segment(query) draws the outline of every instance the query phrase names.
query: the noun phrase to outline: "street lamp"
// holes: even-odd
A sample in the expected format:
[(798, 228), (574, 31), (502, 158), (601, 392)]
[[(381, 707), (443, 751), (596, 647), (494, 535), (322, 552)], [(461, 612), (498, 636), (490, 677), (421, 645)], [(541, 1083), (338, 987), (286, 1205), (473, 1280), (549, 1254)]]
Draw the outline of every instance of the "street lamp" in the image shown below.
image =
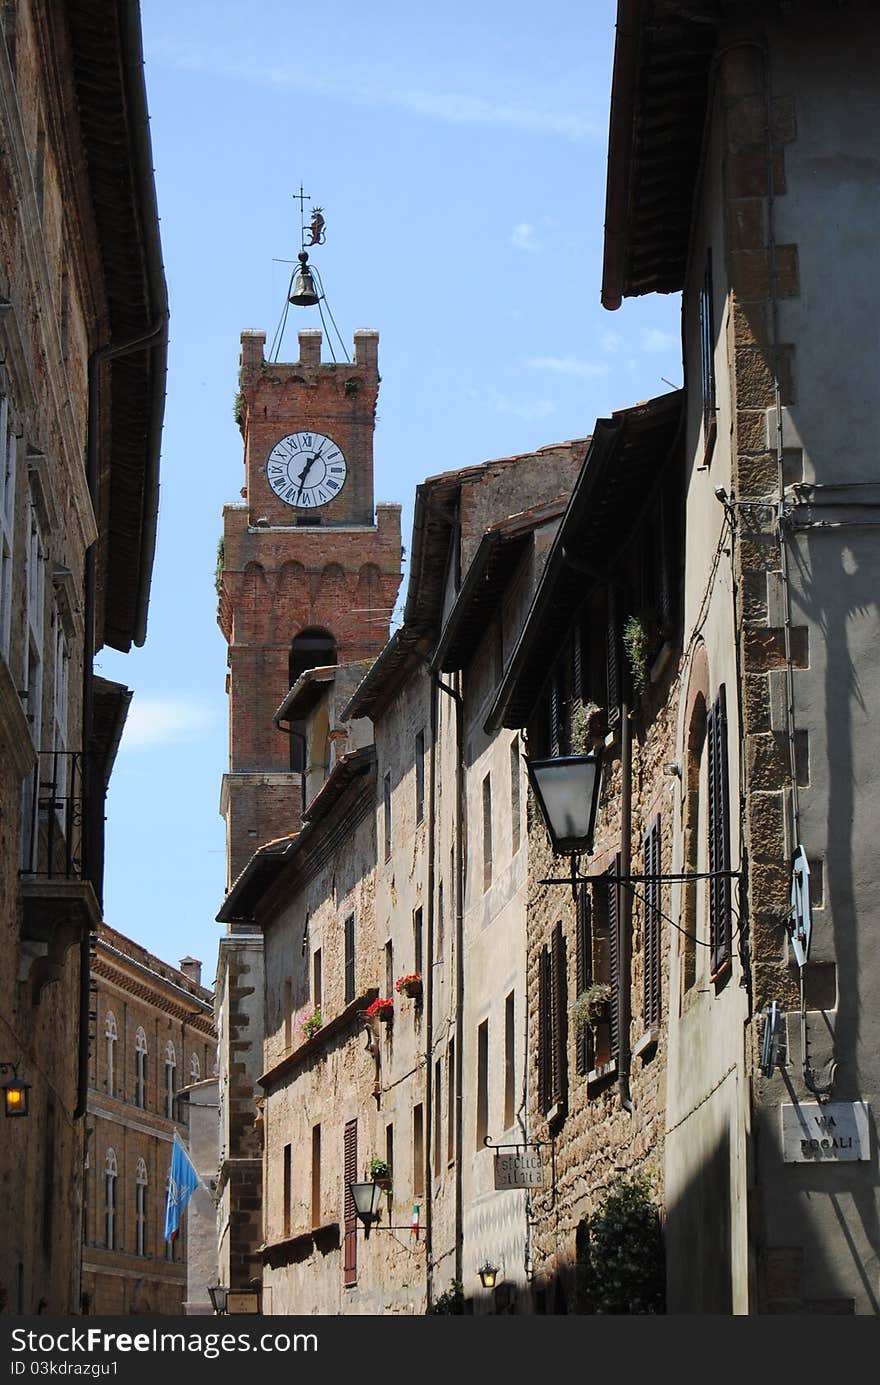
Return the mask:
[(492, 1289), (496, 1287), (497, 1277), (499, 1271), (497, 1267), (487, 1260), (479, 1269), (478, 1273), (482, 1286), (487, 1289)]
[(228, 1288), (219, 1284), (207, 1287), (208, 1292), (214, 1313), (220, 1315), (225, 1315), (227, 1311)]
[(530, 783), (545, 822), (555, 855), (589, 853), (592, 848), (601, 777), (601, 748), (585, 755), (571, 755), (525, 760)]
[(0, 1071), (11, 1071), (13, 1075), (12, 1079), (2, 1085), (4, 1109), (6, 1117), (23, 1117), (29, 1115), (29, 1093), (31, 1084), (19, 1078), (17, 1072), (17, 1066), (12, 1063), (0, 1062)]
[(361, 1182), (350, 1182), (349, 1186), (355, 1206), (355, 1211), (358, 1218), (363, 1224), (365, 1229), (365, 1237), (369, 1236), (371, 1224), (379, 1219), (379, 1206), (382, 1190), (381, 1184), (373, 1180)]

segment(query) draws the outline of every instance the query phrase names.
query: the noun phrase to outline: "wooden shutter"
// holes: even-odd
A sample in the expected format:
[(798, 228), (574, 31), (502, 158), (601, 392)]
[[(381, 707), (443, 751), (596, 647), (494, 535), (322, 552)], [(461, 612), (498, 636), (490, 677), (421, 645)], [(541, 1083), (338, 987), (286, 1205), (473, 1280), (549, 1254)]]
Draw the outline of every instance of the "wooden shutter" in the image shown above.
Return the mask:
[(551, 1104), (549, 1074), (550, 990), (550, 957), (549, 950), (545, 945), (541, 950), (539, 958), (538, 1032), (537, 1041), (538, 1091), (540, 1109), (545, 1112)]
[(610, 973), (610, 1042), (611, 1058), (616, 1061), (619, 1057), (620, 1045), (620, 989), (622, 981), (620, 967), (620, 939), (619, 935), (620, 917), (619, 898), (620, 886), (614, 879), (620, 875), (620, 855), (618, 854), (607, 874), (608, 880), (608, 926)]
[(567, 998), (566, 947), (561, 920), (554, 928), (551, 947), (551, 1036), (552, 1052), (551, 1069), (552, 1073), (551, 1102), (564, 1101), (567, 1090)]
[(621, 695), (620, 638), (619, 603), (617, 594), (614, 588), (609, 587), (607, 607), (606, 656), (607, 716), (609, 726), (615, 725), (619, 719)]
[(346, 918), (344, 927), (345, 931), (344, 942), (344, 1003), (348, 1004), (355, 998), (355, 918), (353, 914)]
[(555, 671), (550, 681), (549, 696), (549, 756), (556, 756), (560, 754), (560, 723), (559, 690), (558, 680)]
[[(586, 990), (592, 979), (591, 897), (589, 887), (585, 884), (581, 884), (578, 894), (576, 912), (576, 992), (578, 997)], [(578, 1075), (583, 1076), (589, 1072), (591, 1067), (590, 1044), (590, 1026), (582, 1025), (576, 1034), (576, 1070)]]
[(730, 856), (729, 794), (727, 751), (726, 691), (722, 684), (715, 702), (707, 715), (709, 839), (710, 897), (710, 933), (712, 973), (715, 977), (731, 958), (731, 901)]
[(357, 1275), (357, 1218), (350, 1183), (357, 1180), (357, 1119), (346, 1122), (344, 1130), (344, 1284), (356, 1283)]
[(644, 839), (644, 872), (649, 878), (645, 883), (644, 930), (644, 1025), (646, 1031), (659, 1027), (661, 1020), (661, 916), (660, 912), (661, 888), (659, 877), (661, 870), (661, 829), (659, 815)]

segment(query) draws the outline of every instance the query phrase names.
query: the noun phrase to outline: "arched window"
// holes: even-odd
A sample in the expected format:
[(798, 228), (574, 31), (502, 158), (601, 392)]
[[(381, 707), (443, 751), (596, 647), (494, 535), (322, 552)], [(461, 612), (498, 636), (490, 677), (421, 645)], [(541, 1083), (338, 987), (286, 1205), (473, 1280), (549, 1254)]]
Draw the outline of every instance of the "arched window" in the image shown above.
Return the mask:
[(165, 1114), (168, 1119), (173, 1119), (174, 1110), (176, 1054), (173, 1043), (169, 1041), (166, 1046), (165, 1055)]
[(190, 1082), (198, 1082), (200, 1079), (200, 1065), (198, 1055), (193, 1051), (190, 1061)]
[(146, 1107), (146, 1070), (147, 1042), (145, 1030), (141, 1027), (137, 1028), (135, 1042), (135, 1104), (142, 1109)]
[(118, 1036), (117, 1024), (115, 1016), (112, 1011), (108, 1011), (106, 1015), (104, 1035), (106, 1040), (107, 1095), (112, 1098), (115, 1094), (114, 1061), (115, 1046)]
[[(695, 651), (689, 681), (686, 721), (684, 726), (683, 769), (683, 869), (688, 876), (705, 871), (707, 859), (707, 836), (704, 807), (706, 800), (706, 771), (705, 760), (709, 671), (705, 647), (700, 642)], [(697, 976), (697, 942), (703, 931), (705, 884), (702, 880), (688, 879), (682, 885), (682, 934), (680, 938), (681, 988), (683, 995), (694, 986)]]
[[(291, 645), (288, 671), (289, 687), (293, 687), (300, 675), (309, 668), (335, 665), (337, 661), (337, 644), (331, 633), (325, 629), (316, 627), (304, 630), (294, 638)], [(303, 734), (306, 725), (302, 722), (292, 722), (290, 741), (290, 769), (301, 774), (305, 767), (303, 760)]]
[(136, 1254), (140, 1256), (146, 1255), (146, 1203), (148, 1180), (146, 1164), (143, 1158), (138, 1158), (136, 1172), (135, 1205)]
[(116, 1248), (116, 1217), (117, 1195), (117, 1160), (115, 1152), (112, 1148), (108, 1148), (105, 1161), (105, 1246), (111, 1250)]

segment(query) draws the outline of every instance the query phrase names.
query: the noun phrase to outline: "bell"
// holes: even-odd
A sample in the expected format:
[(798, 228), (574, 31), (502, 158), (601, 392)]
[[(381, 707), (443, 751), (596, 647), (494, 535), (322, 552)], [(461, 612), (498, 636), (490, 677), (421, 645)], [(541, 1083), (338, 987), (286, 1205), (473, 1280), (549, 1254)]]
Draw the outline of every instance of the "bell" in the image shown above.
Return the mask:
[(290, 303), (297, 306), (315, 306), (319, 300), (319, 296), (316, 290), (312, 272), (307, 263), (308, 259), (306, 252), (300, 252), (298, 256), (300, 263), (300, 268), (296, 276), (292, 292), (289, 298)]

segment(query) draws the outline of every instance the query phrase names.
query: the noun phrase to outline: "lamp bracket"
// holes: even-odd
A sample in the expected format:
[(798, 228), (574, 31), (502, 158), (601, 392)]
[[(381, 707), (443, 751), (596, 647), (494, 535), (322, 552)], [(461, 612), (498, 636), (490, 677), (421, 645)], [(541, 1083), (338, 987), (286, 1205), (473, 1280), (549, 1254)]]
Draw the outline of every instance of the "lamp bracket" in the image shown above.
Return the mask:
[(555, 1143), (551, 1140), (544, 1141), (538, 1140), (529, 1140), (511, 1143), (497, 1143), (493, 1141), (492, 1137), (487, 1135), (483, 1139), (484, 1146), (495, 1149), (514, 1149), (516, 1150), (542, 1146), (550, 1146)]

